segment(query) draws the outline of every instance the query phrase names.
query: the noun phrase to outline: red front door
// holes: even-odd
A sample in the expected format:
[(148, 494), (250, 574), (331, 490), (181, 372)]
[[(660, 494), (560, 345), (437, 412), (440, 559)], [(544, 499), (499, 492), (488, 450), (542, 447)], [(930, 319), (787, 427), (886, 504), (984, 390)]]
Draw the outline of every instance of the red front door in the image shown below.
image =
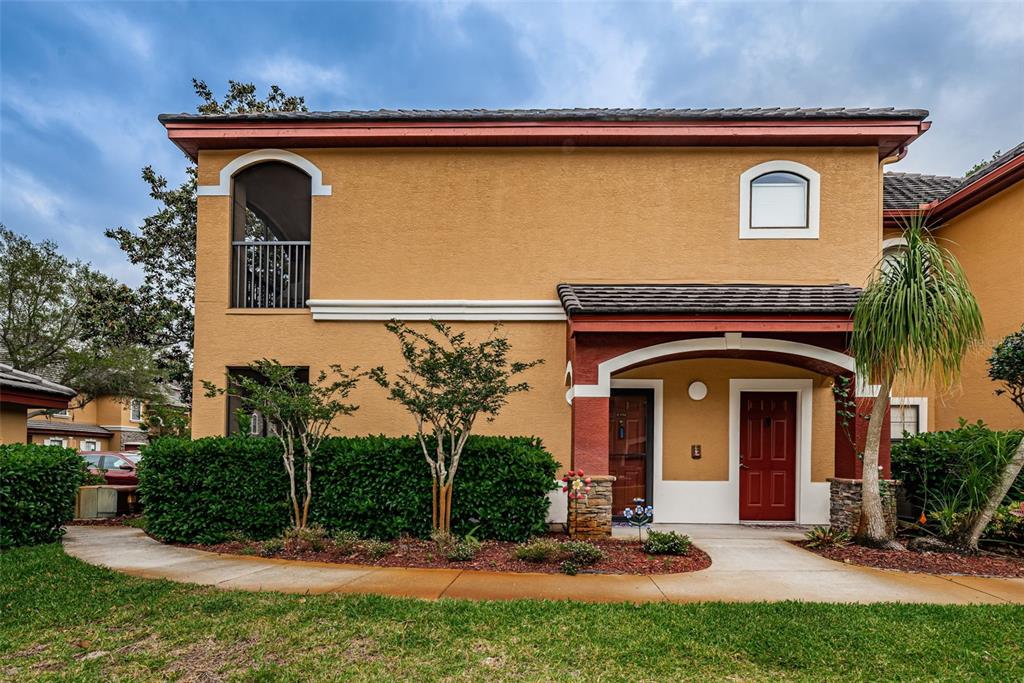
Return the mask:
[(613, 514), (618, 516), (637, 498), (647, 499), (648, 463), (650, 459), (649, 427), (648, 422), (650, 394), (646, 392), (614, 393), (610, 398), (609, 443), (609, 473), (617, 478), (612, 484), (613, 500)]
[(740, 497), (740, 520), (795, 521), (796, 468), (796, 394), (789, 392), (742, 392), (740, 422), (740, 464), (739, 475)]

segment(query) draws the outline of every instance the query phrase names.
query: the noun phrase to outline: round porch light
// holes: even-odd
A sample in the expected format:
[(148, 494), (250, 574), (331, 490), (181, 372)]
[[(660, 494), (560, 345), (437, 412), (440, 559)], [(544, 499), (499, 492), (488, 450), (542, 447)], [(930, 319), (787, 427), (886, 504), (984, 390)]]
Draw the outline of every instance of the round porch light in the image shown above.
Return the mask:
[(688, 394), (691, 399), (697, 401), (702, 400), (706, 397), (708, 392), (706, 384), (700, 381), (693, 381), (688, 388)]

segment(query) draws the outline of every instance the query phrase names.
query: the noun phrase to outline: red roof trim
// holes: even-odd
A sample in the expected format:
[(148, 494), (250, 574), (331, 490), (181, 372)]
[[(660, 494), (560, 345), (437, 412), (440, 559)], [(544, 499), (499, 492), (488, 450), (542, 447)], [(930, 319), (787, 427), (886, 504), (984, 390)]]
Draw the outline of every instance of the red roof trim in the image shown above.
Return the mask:
[(853, 322), (849, 315), (805, 315), (789, 315), (779, 316), (757, 315), (717, 316), (695, 315), (576, 315), (568, 320), (570, 334), (601, 332), (772, 332), (838, 332), (843, 333), (853, 331)]
[(217, 121), (165, 122), (169, 138), (194, 159), (200, 149), (243, 149), (267, 147), (392, 146), (540, 146), (745, 145), (779, 145), (878, 146), (880, 157), (885, 157), (914, 140), (928, 128), (928, 122), (902, 119), (881, 120), (759, 121), (616, 122), (612, 121), (508, 121), (410, 122), (390, 121), (368, 122), (336, 121), (230, 122)]
[(55, 396), (50, 393), (37, 393), (29, 391), (18, 391), (4, 388), (2, 396), (2, 402), (36, 408), (48, 408), (65, 409), (69, 407), (70, 402), (73, 397), (63, 398)]

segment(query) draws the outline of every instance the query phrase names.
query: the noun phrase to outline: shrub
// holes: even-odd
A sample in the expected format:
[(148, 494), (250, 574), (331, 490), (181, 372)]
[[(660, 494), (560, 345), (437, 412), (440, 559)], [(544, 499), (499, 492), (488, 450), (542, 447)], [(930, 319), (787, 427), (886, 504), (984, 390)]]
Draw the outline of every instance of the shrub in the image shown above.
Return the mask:
[(440, 553), (449, 561), (458, 562), (471, 561), (480, 549), (481, 543), (471, 534), (461, 538), (447, 531), (441, 530), (436, 530), (431, 533), (431, 538)]
[(87, 472), (85, 461), (72, 449), (31, 444), (0, 445), (0, 548), (55, 542), (64, 535), (63, 524), (73, 518), (77, 489), (85, 479)]
[(357, 551), (360, 538), (358, 534), (352, 531), (346, 530), (336, 530), (331, 534), (336, 550), (343, 555), (349, 555), (353, 554)]
[(841, 548), (849, 545), (852, 541), (849, 533), (843, 530), (830, 528), (832, 527), (817, 526), (808, 531), (805, 536), (806, 540), (806, 546), (814, 548)]
[(371, 559), (380, 559), (392, 552), (392, 545), (390, 542), (374, 539), (369, 539), (361, 543), (361, 548)]
[(675, 531), (663, 532), (650, 530), (642, 546), (644, 552), (653, 555), (685, 555), (689, 554), (692, 543), (689, 536), (676, 533)]
[[(962, 422), (959, 428), (947, 431), (923, 433), (894, 442), (892, 450), (892, 468), (895, 478), (901, 480), (903, 489), (914, 510), (915, 517), (925, 510), (930, 515), (938, 512), (944, 507), (953, 507), (945, 513), (974, 511), (983, 506), (994, 483), (1012, 456), (1024, 433), (1024, 431), (993, 431), (980, 422), (972, 424)], [(1024, 475), (1018, 477), (1002, 503), (1024, 499)]]
[(562, 545), (556, 541), (549, 539), (535, 539), (516, 548), (513, 552), (513, 558), (532, 563), (542, 563), (552, 561), (562, 552)]
[(285, 551), (285, 539), (268, 539), (259, 545), (259, 554), (265, 557), (271, 557)]
[[(258, 540), (280, 535), (289, 524), (288, 479), (281, 461), (281, 450), (276, 438), (214, 437), (191, 441), (169, 438), (156, 440), (145, 448), (140, 468), (140, 497), (146, 510), (149, 532), (159, 538), (179, 542), (218, 543), (234, 530)], [(392, 539), (404, 534), (426, 538), (430, 532), (431, 478), (415, 438), (366, 437), (325, 439), (317, 454), (313, 474), (312, 522), (332, 531), (349, 530), (364, 538)], [(520, 541), (545, 531), (548, 506), (547, 492), (553, 488), (557, 463), (536, 437), (472, 437), (466, 443), (453, 493), (452, 532), (464, 536), (472, 532), (477, 538)]]
[(325, 548), (328, 537), (328, 533), (323, 527), (316, 525), (313, 525), (302, 528), (289, 528), (284, 532), (283, 537), (286, 547), (297, 552), (303, 552), (307, 551), (320, 552)]
[(995, 540), (1008, 541), (1024, 545), (1024, 501), (1001, 506), (997, 509), (986, 529), (984, 537)]
[[(357, 438), (332, 438), (323, 442), (314, 470), (314, 486), (318, 487), (313, 504), (312, 519), (330, 529), (350, 529), (365, 537), (392, 539), (404, 534), (425, 538), (431, 531), (431, 477), (416, 438), (372, 436)], [(472, 533), (478, 538), (511, 541), (521, 541), (546, 531), (548, 504), (547, 493), (553, 489), (557, 463), (536, 437), (471, 436), (465, 445), (453, 491), (452, 533), (462, 536)]]
[(175, 542), (218, 543), (235, 531), (256, 540), (278, 536), (288, 524), (289, 514), (287, 491), (288, 479), (282, 464), (279, 444), (273, 439), (234, 437), (224, 438), (216, 437), (192, 441), (174, 438), (158, 439), (144, 447), (139, 469), (139, 494), (146, 511), (147, 530), (156, 537)]
[(570, 561), (579, 566), (587, 566), (595, 564), (603, 559), (605, 554), (599, 547), (592, 543), (585, 541), (567, 541), (562, 544), (562, 551), (567, 556), (566, 560)]

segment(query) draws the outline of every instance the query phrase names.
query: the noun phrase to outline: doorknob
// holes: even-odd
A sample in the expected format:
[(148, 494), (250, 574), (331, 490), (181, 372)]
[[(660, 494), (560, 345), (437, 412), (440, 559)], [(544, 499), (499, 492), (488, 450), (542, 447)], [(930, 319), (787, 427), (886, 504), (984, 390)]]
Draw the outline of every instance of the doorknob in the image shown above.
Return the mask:
[(744, 456), (741, 452), (739, 455), (739, 467), (742, 468), (749, 468), (748, 466), (744, 464)]

